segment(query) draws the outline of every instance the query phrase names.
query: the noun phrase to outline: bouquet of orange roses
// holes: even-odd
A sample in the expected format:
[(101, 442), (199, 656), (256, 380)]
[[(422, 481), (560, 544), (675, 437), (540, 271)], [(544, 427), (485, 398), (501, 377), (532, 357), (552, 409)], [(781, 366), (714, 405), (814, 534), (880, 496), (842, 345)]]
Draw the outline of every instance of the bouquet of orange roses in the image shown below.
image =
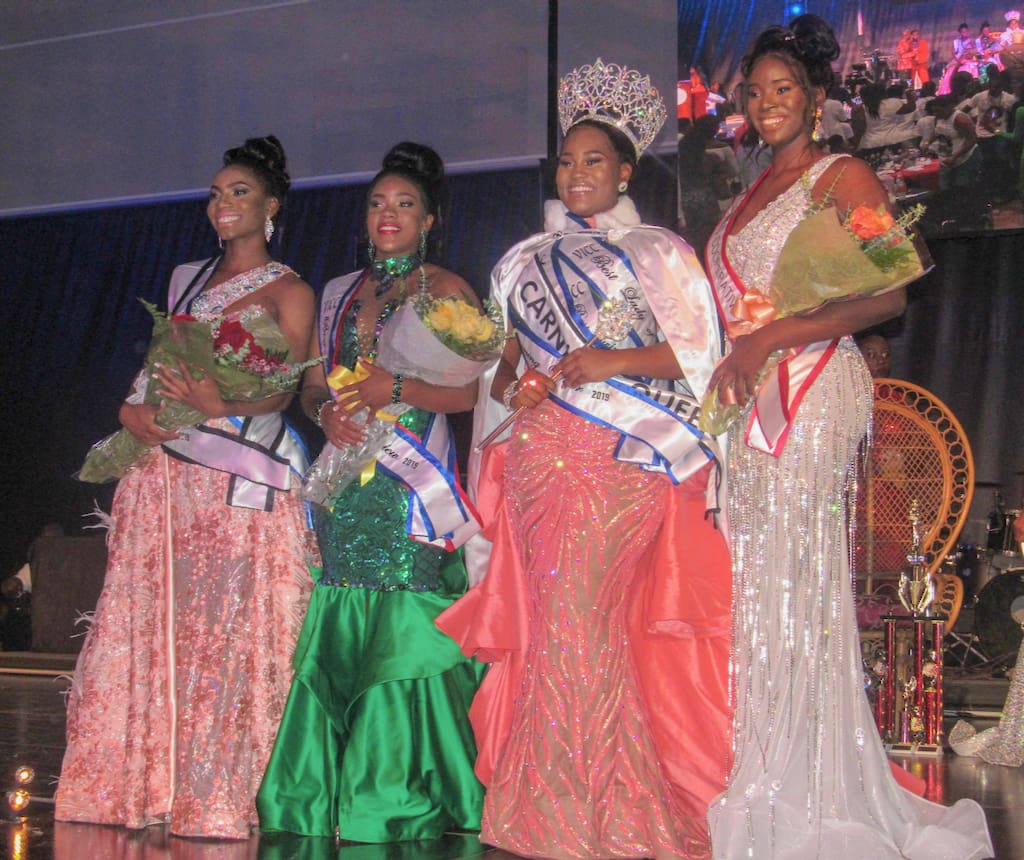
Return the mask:
[[(394, 313), (381, 333), (375, 364), (391, 373), (424, 380), (440, 386), (459, 387), (475, 380), (500, 356), (506, 338), (501, 309), (488, 300), (483, 313), (467, 302), (454, 296), (436, 299), (424, 290)], [(328, 442), (306, 476), (303, 487), (303, 498), (331, 509), (342, 490), (359, 474), (363, 483), (373, 478), (377, 455), (394, 436), (394, 423), (410, 407), (400, 403), (386, 406), (371, 416), (365, 413), (353, 419), (366, 423), (367, 439), (360, 445), (340, 449)], [(327, 375), (328, 384), (333, 391), (362, 380), (368, 373), (358, 365), (355, 370), (337, 366)]]
[[(895, 219), (886, 209), (859, 206), (841, 218), (836, 208), (823, 204), (815, 208), (792, 230), (777, 259), (767, 295), (749, 288), (731, 310), (735, 320), (728, 326), (731, 339), (752, 331), (775, 319), (809, 312), (827, 302), (882, 294), (902, 287), (922, 276), (930, 266), (926, 252), (915, 243), (912, 228), (925, 212), (920, 204)], [(739, 416), (740, 408), (735, 405), (722, 405), (716, 389), (706, 393), (702, 405), (700, 427), (707, 432), (719, 435)], [(784, 357), (782, 353), (771, 356), (760, 378)]]

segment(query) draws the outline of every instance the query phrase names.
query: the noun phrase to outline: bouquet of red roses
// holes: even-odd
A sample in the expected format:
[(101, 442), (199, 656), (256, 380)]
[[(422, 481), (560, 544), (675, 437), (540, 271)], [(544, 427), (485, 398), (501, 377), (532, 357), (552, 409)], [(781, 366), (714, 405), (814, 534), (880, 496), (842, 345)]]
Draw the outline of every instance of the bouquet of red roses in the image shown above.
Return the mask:
[[(187, 315), (169, 316), (156, 310), (153, 304), (142, 302), (154, 318), (153, 336), (147, 355), (143, 382), (143, 403), (159, 406), (161, 398), (156, 392), (158, 366), (176, 368), (179, 361), (185, 364), (195, 379), (211, 376), (224, 400), (255, 401), (296, 389), (303, 369), (316, 363), (316, 359), (301, 363), (291, 363), (289, 345), (274, 320), (264, 309), (254, 306), (212, 322), (204, 322)], [(99, 483), (119, 479), (151, 450), (124, 428), (93, 445), (76, 477), (83, 481)], [(176, 430), (202, 423), (208, 417), (181, 402), (169, 400), (155, 422), (164, 429)]]

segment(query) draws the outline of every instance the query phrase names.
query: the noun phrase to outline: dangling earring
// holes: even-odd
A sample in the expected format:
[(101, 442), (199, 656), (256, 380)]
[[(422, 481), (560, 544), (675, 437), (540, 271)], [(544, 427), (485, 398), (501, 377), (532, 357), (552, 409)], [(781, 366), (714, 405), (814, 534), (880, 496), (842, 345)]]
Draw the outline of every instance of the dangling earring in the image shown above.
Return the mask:
[(814, 122), (812, 130), (812, 137), (814, 141), (821, 142), (823, 134), (821, 118), (822, 120), (822, 108), (818, 107), (815, 112), (814, 117)]
[(428, 236), (427, 231), (421, 229), (419, 237), (419, 256), (421, 261), (425, 259), (427, 251), (427, 246)]
[(375, 254), (376, 248), (371, 238), (367, 243), (367, 253), (369, 258), (369, 262), (372, 264), (375, 259)]
[(224, 242), (222, 237), (218, 234), (218, 246), (220, 250), (223, 250), (224, 246)]
[(268, 245), (275, 231), (275, 226), (270, 216), (267, 214), (264, 229), (265, 240)]
[(618, 185), (618, 193), (623, 194), (628, 190), (628, 183), (625, 181), (621, 181)]

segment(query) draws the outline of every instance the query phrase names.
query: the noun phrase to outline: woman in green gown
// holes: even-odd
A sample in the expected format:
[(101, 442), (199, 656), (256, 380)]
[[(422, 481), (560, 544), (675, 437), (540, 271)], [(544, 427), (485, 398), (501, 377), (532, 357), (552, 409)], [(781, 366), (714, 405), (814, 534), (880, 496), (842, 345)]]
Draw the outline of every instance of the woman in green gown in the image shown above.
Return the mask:
[[(473, 772), (476, 750), (467, 712), (482, 675), (482, 666), (462, 656), (457, 645), (434, 626), (434, 618), (467, 590), (462, 554), (440, 535), (416, 533), (415, 523), (436, 521), (397, 466), (383, 457), (370, 481), (353, 480), (329, 509), (315, 508), (316, 530), (325, 561), (295, 653), (295, 677), (274, 750), (257, 801), (262, 830), (327, 836), (372, 843), (435, 838), (450, 830), (478, 830), (483, 791)], [(429, 446), (441, 468), (433, 483), (456, 487), (451, 443), (443, 413), (472, 409), (477, 383), (455, 388), (393, 374), (373, 364), (381, 337), (396, 311), (423, 289), (435, 298), (455, 295), (479, 308), (479, 303), (465, 280), (423, 260), (427, 234), (435, 222), (443, 162), (430, 148), (405, 142), (390, 150), (369, 189), (366, 224), (370, 242), (371, 266), (327, 283), (321, 301), (318, 330), (321, 365), (308, 370), (302, 396), (303, 409), (321, 425), (329, 442), (342, 451), (366, 438), (359, 416), (396, 402), (411, 406), (398, 420), (401, 437)], [(368, 375), (336, 393), (346, 401), (344, 410), (330, 395), (325, 375), (340, 365)]]

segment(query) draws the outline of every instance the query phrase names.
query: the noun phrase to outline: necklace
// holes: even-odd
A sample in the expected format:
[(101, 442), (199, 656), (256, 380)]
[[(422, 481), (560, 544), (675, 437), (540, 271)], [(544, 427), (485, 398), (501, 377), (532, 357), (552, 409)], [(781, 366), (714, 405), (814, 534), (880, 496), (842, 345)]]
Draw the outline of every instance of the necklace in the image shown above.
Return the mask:
[(390, 289), (396, 279), (401, 279), (403, 283), (406, 275), (418, 266), (422, 266), (422, 262), (418, 254), (413, 254), (372, 261), (370, 265), (371, 274), (379, 281), (374, 290), (375, 297), (379, 299)]
[[(363, 355), (372, 360), (376, 357), (378, 342), (384, 327), (391, 315), (404, 304), (407, 298), (406, 279), (409, 269), (400, 275), (395, 276), (399, 281), (399, 289), (397, 297), (388, 300), (380, 309), (372, 328), (361, 320), (359, 315), (363, 305), (362, 301), (358, 300), (354, 303), (353, 309), (355, 330), (359, 354)], [(421, 263), (419, 267), (419, 293), (426, 292), (428, 285), (428, 279), (424, 268)], [(381, 299), (381, 291), (375, 288), (374, 293), (376, 299)]]

